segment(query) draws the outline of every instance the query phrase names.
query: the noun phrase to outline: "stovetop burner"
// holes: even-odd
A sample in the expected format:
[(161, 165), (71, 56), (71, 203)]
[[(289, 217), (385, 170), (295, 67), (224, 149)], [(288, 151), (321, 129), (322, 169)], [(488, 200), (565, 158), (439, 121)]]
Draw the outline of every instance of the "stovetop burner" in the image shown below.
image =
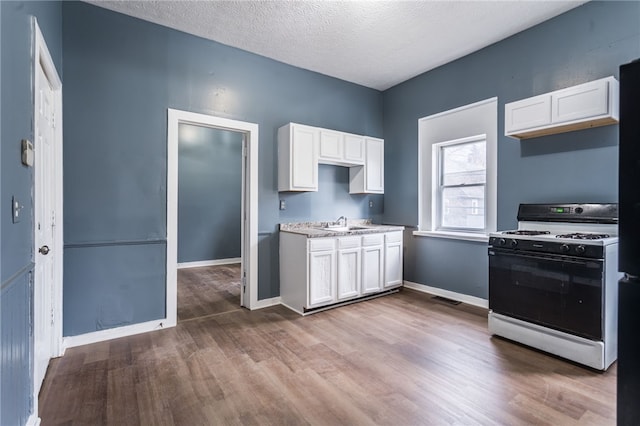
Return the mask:
[(515, 230), (513, 231), (504, 231), (503, 234), (514, 235), (525, 235), (529, 236), (542, 235), (546, 235), (551, 233), (548, 231), (527, 230)]
[(607, 234), (602, 234), (580, 233), (569, 233), (571, 234), (566, 234), (556, 235), (556, 238), (578, 239), (581, 240), (597, 240), (601, 239), (608, 238), (611, 236)]

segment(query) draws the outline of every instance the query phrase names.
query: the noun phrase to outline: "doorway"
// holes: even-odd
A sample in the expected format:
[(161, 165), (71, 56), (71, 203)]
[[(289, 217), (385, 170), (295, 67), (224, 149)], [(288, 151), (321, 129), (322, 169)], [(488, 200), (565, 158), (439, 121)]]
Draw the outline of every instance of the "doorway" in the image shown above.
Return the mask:
[(241, 163), (242, 172), (241, 219), (240, 264), (241, 276), (240, 305), (250, 309), (257, 308), (257, 271), (258, 267), (257, 250), (258, 196), (258, 125), (256, 124), (172, 109), (168, 109), (168, 135), (167, 202), (167, 280), (166, 313), (168, 326), (175, 326), (177, 322), (177, 278), (178, 256), (178, 184), (179, 138), (180, 125), (185, 124), (240, 133), (243, 141)]
[[(62, 84), (37, 21), (33, 17), (32, 26), (34, 44), (33, 71), (33, 106), (34, 116), (33, 165), (34, 169), (33, 196), (33, 250), (34, 254), (33, 299), (33, 415), (38, 416), (38, 395), (51, 358), (61, 355), (62, 325), (62, 267), (63, 263), (62, 200)], [(23, 161), (28, 165), (31, 148), (26, 140), (23, 144)]]
[(179, 123), (178, 182), (178, 322), (240, 309), (241, 269), (241, 248), (243, 157), (244, 133), (184, 123)]

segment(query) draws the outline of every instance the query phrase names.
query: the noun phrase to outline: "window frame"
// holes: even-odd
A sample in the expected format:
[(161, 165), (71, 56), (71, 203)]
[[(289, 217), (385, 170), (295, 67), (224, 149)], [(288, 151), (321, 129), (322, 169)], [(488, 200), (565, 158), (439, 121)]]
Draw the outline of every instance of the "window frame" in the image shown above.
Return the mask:
[[(497, 155), (499, 133), (498, 132), (498, 98), (494, 97), (417, 119), (418, 129), (418, 177), (417, 181), (418, 213), (418, 229), (413, 232), (413, 236), (420, 236), (482, 242), (488, 242), (490, 232), (494, 232), (497, 228)], [(451, 230), (436, 230), (436, 220), (434, 216), (433, 161), (433, 144), (482, 134), (486, 135), (485, 226), (484, 232), (474, 232)]]
[[(487, 234), (487, 177), (486, 154), (487, 134), (481, 134), (432, 144), (432, 154), (433, 164), (432, 171), (433, 175), (432, 179), (433, 191), (432, 205), (435, 231), (473, 233)], [(481, 184), (455, 185), (444, 185), (444, 149), (448, 147), (475, 143), (484, 141), (485, 147), (485, 181)], [(445, 188), (468, 187), (479, 187), (482, 186), (485, 202), (483, 209), (483, 224), (482, 228), (451, 227), (443, 225), (443, 193)], [(475, 209), (479, 210), (479, 206), (475, 206)]]

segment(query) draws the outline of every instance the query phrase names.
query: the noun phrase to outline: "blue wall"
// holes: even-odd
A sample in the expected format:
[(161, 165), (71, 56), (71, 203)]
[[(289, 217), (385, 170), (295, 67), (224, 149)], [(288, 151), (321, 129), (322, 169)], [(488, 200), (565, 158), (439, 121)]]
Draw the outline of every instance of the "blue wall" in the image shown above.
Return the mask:
[[(1, 245), (0, 280), (1, 284), (0, 301), (0, 425), (25, 424), (32, 410), (30, 399), (32, 388), (31, 367), (33, 355), (33, 345), (31, 331), (33, 292), (30, 279), (33, 267), (33, 211), (32, 207), (33, 169), (25, 167), (20, 162), (20, 139), (33, 139), (33, 97), (31, 84), (32, 68), (32, 33), (31, 15), (36, 17), (60, 76), (62, 60), (61, 7), (59, 2), (4, 2), (0, 3), (0, 63), (1, 97), (0, 120), (1, 124), (0, 155), (0, 199), (2, 207), (0, 214)], [(12, 195), (16, 197), (24, 207), (20, 223), (13, 224), (10, 205)]]
[[(417, 162), (417, 120), (422, 117), (492, 97), (498, 96), (499, 134), (504, 135), (504, 104), (517, 100), (611, 75), (618, 76), (618, 66), (640, 56), (640, 2), (590, 2), (553, 19), (465, 57), (419, 76), (383, 92), (386, 175), (384, 222), (414, 226), (418, 224)], [(498, 142), (498, 229), (515, 228), (518, 203), (526, 202), (617, 202), (617, 125), (605, 127), (519, 141), (500, 135)], [(483, 298), (487, 297), (487, 275), (486, 244), (419, 237), (409, 237), (404, 276), (407, 280)]]
[[(65, 336), (94, 331), (102, 328), (164, 317), (164, 300), (137, 295), (164, 294), (164, 275), (159, 276), (157, 262), (166, 239), (166, 109), (171, 108), (259, 123), (259, 300), (279, 295), (277, 224), (293, 217), (333, 220), (342, 214), (346, 204), (353, 217), (369, 217), (368, 197), (344, 195), (348, 190), (342, 182), (321, 184), (321, 192), (303, 196), (286, 194), (290, 199), (338, 197), (344, 201), (339, 205), (292, 201), (284, 212), (278, 209), (276, 129), (290, 121), (382, 138), (382, 96), (380, 92), (290, 66), (242, 51), (80, 2), (63, 2), (64, 75), (65, 247), (64, 330)], [(86, 262), (119, 271), (115, 278), (103, 281), (94, 271), (84, 266)], [(134, 265), (119, 263), (124, 250), (149, 261)], [(122, 316), (116, 318), (101, 317), (108, 308), (106, 302), (123, 306)], [(135, 317), (125, 315), (127, 304), (141, 314)], [(108, 257), (104, 259), (102, 247), (110, 247)], [(87, 299), (77, 294), (93, 295)]]
[(178, 262), (190, 262), (237, 258), (241, 257), (241, 213), (242, 191), (242, 153), (243, 133), (186, 124), (179, 124), (178, 196)]

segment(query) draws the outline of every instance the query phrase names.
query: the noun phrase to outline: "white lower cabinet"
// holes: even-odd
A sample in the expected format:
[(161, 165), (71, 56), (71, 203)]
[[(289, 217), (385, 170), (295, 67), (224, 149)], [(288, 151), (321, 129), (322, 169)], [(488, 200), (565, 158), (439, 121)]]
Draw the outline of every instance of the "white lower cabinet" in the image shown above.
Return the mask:
[(363, 237), (362, 260), (362, 270), (363, 274), (362, 285), (362, 294), (367, 294), (381, 291), (383, 287), (384, 248), (383, 244), (384, 238), (384, 234), (375, 234), (373, 235), (367, 235)]
[[(338, 237), (308, 238), (302, 234), (280, 232), (280, 296), (283, 304), (302, 314), (310, 310), (364, 296), (378, 293), (402, 284), (402, 232), (392, 232)], [(388, 254), (393, 259), (386, 259)]]
[(314, 307), (332, 303), (336, 301), (336, 261), (335, 240), (331, 238), (309, 240), (308, 250), (309, 254), (308, 267), (308, 307)]
[(403, 283), (403, 237), (402, 232), (394, 232), (385, 234), (385, 280), (384, 287), (386, 288), (395, 286)]
[(361, 237), (344, 237), (338, 239), (337, 294), (338, 300), (344, 300), (360, 296), (361, 280)]

